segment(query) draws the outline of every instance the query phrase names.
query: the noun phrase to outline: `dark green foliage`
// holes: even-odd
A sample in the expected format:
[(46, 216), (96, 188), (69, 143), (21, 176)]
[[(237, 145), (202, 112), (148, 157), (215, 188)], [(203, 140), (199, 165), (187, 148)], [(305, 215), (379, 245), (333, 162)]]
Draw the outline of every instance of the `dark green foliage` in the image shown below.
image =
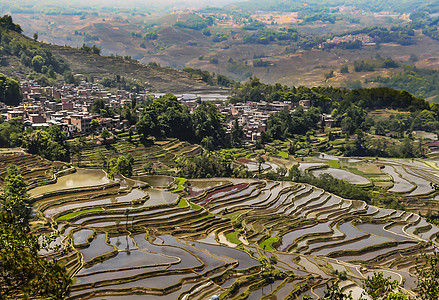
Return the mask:
[(211, 138), (213, 147), (221, 146), (223, 147), (228, 145), (225, 139), (226, 133), (225, 129), (223, 116), (217, 108), (213, 103), (207, 101), (203, 101), (197, 108), (192, 115), (193, 127), (195, 131), (196, 140), (201, 141), (205, 138)]
[(8, 121), (4, 121), (2, 118), (0, 125), (0, 147), (19, 147), (22, 145), (22, 141), (24, 132), (24, 125), (22, 121), (18, 119), (12, 119)]
[(305, 23), (309, 23), (317, 21), (328, 22), (332, 24), (334, 24), (336, 19), (335, 16), (329, 14), (323, 13), (312, 13), (310, 14), (306, 12), (301, 12), (300, 14), (299, 12), (299, 17), (301, 20), (302, 18)]
[(22, 176), (18, 167), (14, 165), (10, 165), (7, 170), (7, 175), (3, 181), (4, 186), (3, 188), (3, 192), (0, 196), (0, 202), (2, 206), (3, 211), (11, 214), (15, 216), (17, 220), (22, 223), (27, 223), (31, 215), (31, 210), (28, 204), (27, 186)]
[(291, 178), (298, 182), (303, 182), (323, 189), (328, 192), (333, 193), (339, 196), (347, 199), (351, 199), (362, 200), (369, 203), (371, 199), (368, 193), (354, 184), (341, 180), (335, 178), (331, 175), (325, 173), (317, 177), (307, 173), (303, 173), (296, 167), (291, 168), (289, 173)]
[(353, 299), (352, 295), (352, 291), (351, 293), (347, 295), (343, 293), (341, 289), (338, 285), (339, 284), (333, 284), (330, 286), (327, 285), (327, 290), (324, 295), (323, 300), (346, 300)]
[(66, 138), (65, 134), (58, 125), (52, 125), (47, 131), (39, 129), (37, 130), (33, 130), (25, 135), (23, 141), (23, 145), (29, 153), (33, 154), (37, 154), (47, 159), (51, 160), (55, 160), (68, 161), (70, 156), (68, 147), (65, 142)]
[(190, 141), (194, 139), (194, 132), (192, 128), (192, 122), (190, 113), (187, 107), (182, 105), (175, 95), (168, 94), (155, 100), (144, 108), (142, 115), (139, 121), (137, 122), (136, 127), (139, 133), (142, 133), (144, 137), (153, 136), (159, 138), (174, 137), (183, 140), (188, 140)]
[(439, 79), (439, 72), (435, 70), (423, 69), (416, 68), (411, 66), (406, 66), (403, 71), (394, 75), (390, 77), (376, 77), (371, 80), (379, 83), (384, 86), (388, 87), (402, 90), (406, 90), (418, 97), (429, 97), (437, 95), (439, 91), (438, 85)]
[(195, 74), (201, 76), (201, 78), (202, 80), (210, 85), (214, 85), (214, 79), (211, 74), (207, 71), (199, 69), (189, 68), (184, 68), (183, 71), (184, 71), (191, 74)]
[(417, 291), (421, 297), (422, 300), (433, 300), (439, 298), (439, 256), (438, 252), (434, 252), (433, 254), (424, 256), (425, 262), (424, 266), (419, 266), (416, 270), (417, 275), (419, 280), (418, 282)]
[(156, 40), (158, 37), (158, 35), (156, 31), (149, 31), (144, 34), (144, 39), (147, 40)]
[(239, 125), (238, 120), (239, 119), (235, 119), (233, 126), (231, 130), (231, 143), (230, 143), (232, 147), (240, 147), (242, 144), (242, 139), (244, 136), (244, 132), (242, 126)]
[(107, 170), (106, 170), (110, 177), (110, 178), (114, 178), (115, 175), (121, 174), (125, 176), (132, 176), (133, 167), (134, 163), (134, 159), (131, 153), (129, 153), (125, 155), (122, 155), (117, 158), (114, 157), (109, 160)]
[(375, 70), (375, 66), (374, 65), (363, 60), (361, 61), (355, 61), (354, 64), (354, 68), (355, 72), (372, 72)]
[(262, 59), (258, 59), (260, 60), (254, 60), (253, 63), (253, 67), (266, 67), (270, 66), (270, 62), (266, 61), (262, 61)]
[[(130, 79), (116, 74), (112, 77), (103, 77), (100, 81), (101, 84), (106, 87), (111, 88), (116, 88), (120, 90), (124, 90), (132, 92), (138, 92), (143, 91), (145, 90), (145, 86), (143, 83), (136, 79)], [(151, 63), (148, 65), (152, 65), (156, 63)]]
[(400, 288), (399, 284), (397, 280), (392, 281), (391, 277), (385, 278), (383, 273), (374, 272), (374, 276), (369, 276), (365, 281), (364, 289), (369, 296), (374, 300), (385, 299), (398, 299), (403, 300), (408, 298), (406, 294), (400, 292)]
[(349, 73), (349, 70), (347, 65), (343, 65), (340, 69), (340, 73), (344, 74)]
[(21, 29), (20, 25), (16, 24), (13, 23), (12, 17), (8, 15), (4, 15), (3, 17), (0, 17), (0, 28), (7, 29), (5, 30), (10, 30), (14, 31), (18, 33), (22, 33), (22, 29)]
[(4, 181), (4, 191), (0, 198), (0, 299), (64, 299), (67, 293), (71, 280), (67, 274), (66, 268), (60, 265), (55, 261), (44, 260), (40, 258), (38, 253), (41, 247), (37, 236), (31, 233), (27, 220), (30, 215), (30, 211), (27, 206), (28, 198), (26, 192), (26, 185), (17, 167), (11, 165), (8, 169), (8, 173)]
[(6, 54), (15, 56), (19, 58), (21, 63), (22, 64), (33, 69), (34, 71), (43, 73), (50, 77), (54, 77), (56, 73), (62, 74), (64, 71), (69, 69), (68, 64), (58, 57), (55, 57), (50, 50), (43, 45), (33, 40), (30, 40), (20, 36), (16, 33), (8, 31), (10, 30), (17, 31), (8, 27), (4, 27), (0, 26), (0, 54), (4, 53)]
[(221, 33), (218, 33), (212, 37), (212, 41), (216, 43), (217, 43), (227, 40), (227, 37), (225, 35)]
[(289, 88), (280, 84), (271, 85), (267, 85), (261, 82), (258, 78), (254, 77), (249, 80), (249, 81), (242, 85), (236, 85), (232, 90), (232, 96), (229, 101), (233, 103), (254, 101), (256, 102), (265, 101), (269, 102), (278, 101), (291, 101), (294, 99), (290, 96), (294, 96), (291, 92)]
[(248, 44), (262, 44), (266, 45), (277, 40), (280, 41), (297, 41), (299, 36), (298, 36), (297, 32), (291, 31), (293, 32), (286, 32), (264, 31), (258, 31), (257, 33), (246, 35), (243, 36), (243, 43)]
[(271, 114), (267, 123), (267, 127), (266, 132), (268, 137), (272, 139), (278, 139), (283, 140), (296, 134), (305, 134), (309, 130), (317, 128), (319, 126), (320, 114), (319, 110), (317, 108), (313, 107), (306, 111), (304, 111), (302, 107), (298, 106), (294, 112), (288, 110), (284, 110), (275, 114)]
[(188, 157), (182, 156), (177, 159), (177, 163), (178, 171), (179, 176), (187, 178), (200, 178), (223, 177), (232, 177), (234, 169), (231, 162), (223, 158), (205, 153), (203, 155), (199, 155), (194, 157)]
[(15, 80), (1, 73), (0, 74), (0, 102), (2, 102), (8, 105), (14, 106), (18, 105), (21, 101), (21, 91), (20, 84)]
[(243, 26), (242, 29), (247, 30), (254, 30), (263, 29), (267, 26), (263, 22), (256, 19), (249, 18), (249, 23)]
[(184, 21), (177, 21), (174, 25), (174, 26), (191, 29), (200, 31), (208, 27), (213, 25), (214, 21), (214, 19), (213, 18), (209, 16), (205, 18), (202, 18), (196, 15), (192, 14), (191, 14), (187, 16), (188, 19)]
[(189, 68), (185, 68), (182, 70), (188, 73), (197, 75), (201, 76), (201, 80), (202, 80), (210, 85), (216, 86), (215, 85), (221, 86), (230, 87), (235, 84), (235, 81), (223, 75), (219, 74), (218, 74), (216, 78), (214, 73), (211, 74), (209, 71), (199, 69)]

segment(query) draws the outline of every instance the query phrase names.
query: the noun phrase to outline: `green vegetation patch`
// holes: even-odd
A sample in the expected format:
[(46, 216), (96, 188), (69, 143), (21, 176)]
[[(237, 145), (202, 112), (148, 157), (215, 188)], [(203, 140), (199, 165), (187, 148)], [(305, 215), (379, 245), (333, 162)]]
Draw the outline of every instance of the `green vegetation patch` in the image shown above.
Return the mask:
[(187, 207), (188, 206), (188, 202), (185, 200), (187, 199), (181, 198), (178, 204), (178, 207), (183, 208), (183, 207)]
[(280, 151), (276, 154), (279, 156), (285, 159), (288, 159), (289, 157), (288, 153), (286, 152)]
[(238, 245), (242, 243), (241, 242), (238, 238), (239, 233), (235, 231), (236, 232), (232, 232), (226, 235), (227, 240), (231, 241), (230, 242)]
[(58, 221), (64, 220), (68, 220), (75, 217), (80, 215), (83, 214), (90, 212), (98, 211), (102, 211), (105, 209), (101, 208), (94, 208), (92, 209), (91, 209), (80, 211), (70, 213), (62, 216), (56, 219)]
[(280, 240), (279, 239), (278, 237), (271, 237), (267, 239), (266, 240), (259, 244), (260, 248), (264, 249), (265, 250), (272, 251), (276, 250), (272, 247), (272, 244)]
[(243, 214), (245, 214), (251, 210), (249, 208), (248, 210), (244, 210), (235, 212), (227, 215), (225, 217), (230, 219), (234, 221), (235, 220), (236, 220)]
[(341, 165), (340, 167), (340, 162), (338, 161), (330, 161), (326, 163), (330, 166), (330, 167), (340, 169)]
[(192, 210), (201, 210), (202, 208), (201, 206), (196, 204), (189, 201), (189, 204)]
[(187, 181), (187, 179), (183, 178), (176, 178), (178, 181), (178, 185), (176, 189), (169, 191), (169, 192), (173, 193), (177, 193), (181, 192), (185, 189), (185, 185)]

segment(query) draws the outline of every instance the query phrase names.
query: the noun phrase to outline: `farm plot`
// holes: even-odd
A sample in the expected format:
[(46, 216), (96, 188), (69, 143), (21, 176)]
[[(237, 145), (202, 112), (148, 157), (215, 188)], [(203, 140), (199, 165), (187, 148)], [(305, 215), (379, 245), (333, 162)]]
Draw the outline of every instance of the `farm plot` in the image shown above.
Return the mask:
[[(63, 252), (48, 253), (48, 257), (56, 257), (66, 265), (75, 282), (71, 288), (70, 299), (133, 299), (137, 297), (151, 299), (207, 299), (213, 295), (220, 295), (227, 300), (240, 296), (258, 300), (263, 294), (280, 299), (301, 297), (306, 294), (321, 297), (328, 281), (334, 278), (334, 270), (346, 271), (348, 289), (361, 291), (361, 281), (376, 268), (400, 274), (407, 282), (411, 282), (417, 257), (436, 246), (439, 229), (415, 214), (372, 207), (361, 201), (343, 199), (307, 184), (245, 179), (197, 180), (186, 182), (191, 189), (188, 198), (156, 188), (140, 188), (121, 182), (119, 187), (106, 187), (81, 193), (67, 190), (60, 195), (37, 196), (34, 206), (43, 218), (50, 222), (53, 231), (59, 231)], [(159, 186), (168, 186), (173, 178), (147, 178)], [(266, 272), (271, 272), (274, 282), (264, 280)], [(167, 144), (166, 148), (180, 148), (181, 144)], [(72, 180), (81, 173), (72, 174)]]

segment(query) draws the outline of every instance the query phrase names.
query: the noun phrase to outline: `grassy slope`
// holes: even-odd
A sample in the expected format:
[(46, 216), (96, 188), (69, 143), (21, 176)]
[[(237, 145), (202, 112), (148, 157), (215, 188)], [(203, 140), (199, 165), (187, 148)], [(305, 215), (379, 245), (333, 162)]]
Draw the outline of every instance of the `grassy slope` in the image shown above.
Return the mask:
[[(56, 55), (61, 57), (69, 63), (74, 74), (92, 75), (98, 80), (105, 76), (112, 77), (117, 74), (132, 79), (136, 79), (149, 84), (149, 90), (157, 92), (169, 92), (206, 91), (216, 89), (206, 85), (199, 77), (173, 68), (149, 66), (138, 62), (125, 60), (117, 57), (105, 56), (90, 54), (75, 48), (46, 44), (47, 47)], [(26, 78), (32, 69), (21, 64), (18, 57), (9, 55), (5, 55), (1, 57), (0, 72), (21, 80)], [(11, 35), (22, 39), (29, 39), (26, 37), (12, 32)], [(60, 81), (62, 76), (57, 76)]]
[(117, 74), (129, 78), (134, 78), (150, 84), (152, 91), (171, 92), (179, 92), (193, 90), (207, 90), (212, 89), (199, 79), (195, 78), (191, 78), (189, 74), (172, 68), (155, 67), (135, 62), (124, 60), (120, 58), (87, 54), (80, 50), (74, 48), (52, 45), (49, 46), (53, 53), (62, 57), (69, 62), (74, 73), (86, 75), (92, 75), (98, 79), (107, 76), (112, 77)]

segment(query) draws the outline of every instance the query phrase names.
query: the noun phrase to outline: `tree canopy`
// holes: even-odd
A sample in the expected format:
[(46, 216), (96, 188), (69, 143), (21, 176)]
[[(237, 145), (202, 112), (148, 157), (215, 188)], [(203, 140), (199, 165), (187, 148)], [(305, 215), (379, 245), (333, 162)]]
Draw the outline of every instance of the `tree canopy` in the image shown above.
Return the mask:
[(20, 84), (15, 80), (9, 77), (4, 74), (0, 73), (0, 102), (2, 102), (8, 105), (14, 106), (18, 105), (21, 101), (22, 100)]
[(56, 299), (62, 299), (66, 296), (71, 280), (67, 273), (66, 268), (60, 265), (55, 261), (43, 260), (38, 253), (41, 248), (37, 235), (32, 234), (30, 227), (27, 222), (30, 215), (30, 210), (28, 207), (28, 197), (26, 193), (26, 185), (22, 176), (19, 170), (16, 166), (12, 165), (8, 167), (6, 179), (4, 181), (4, 191), (0, 198), (0, 299), (27, 299), (31, 298)]

